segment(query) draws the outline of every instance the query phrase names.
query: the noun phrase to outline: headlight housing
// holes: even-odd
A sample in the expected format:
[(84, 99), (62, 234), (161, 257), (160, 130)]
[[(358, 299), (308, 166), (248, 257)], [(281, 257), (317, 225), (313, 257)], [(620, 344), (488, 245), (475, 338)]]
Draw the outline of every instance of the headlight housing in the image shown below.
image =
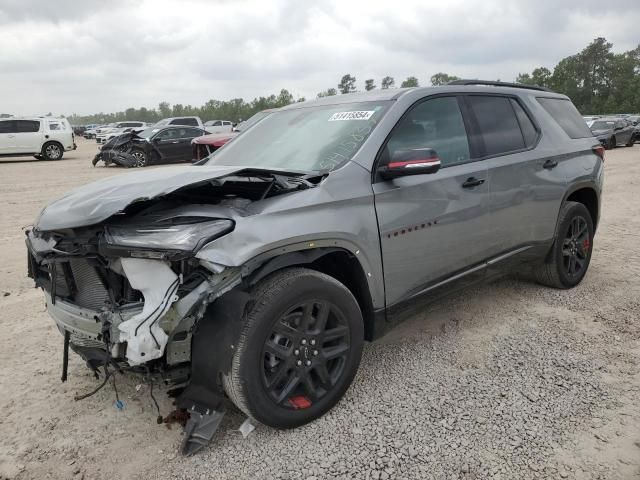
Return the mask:
[(131, 256), (150, 258), (165, 258), (167, 255), (154, 255), (152, 251), (173, 252), (194, 252), (207, 243), (231, 231), (234, 226), (234, 222), (227, 219), (218, 219), (186, 224), (175, 223), (168, 225), (150, 225), (132, 226), (126, 225), (122, 226), (114, 225), (105, 227), (105, 240), (109, 246), (132, 249)]

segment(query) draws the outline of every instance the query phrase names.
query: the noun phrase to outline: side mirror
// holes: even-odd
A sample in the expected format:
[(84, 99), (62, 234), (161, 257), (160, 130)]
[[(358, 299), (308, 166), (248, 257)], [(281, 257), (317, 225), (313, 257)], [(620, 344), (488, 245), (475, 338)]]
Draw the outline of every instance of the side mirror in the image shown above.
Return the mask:
[(429, 174), (436, 173), (440, 168), (441, 162), (435, 150), (431, 148), (419, 148), (411, 149), (397, 150), (391, 153), (389, 163), (379, 168), (379, 173), (383, 179), (388, 180), (403, 176)]

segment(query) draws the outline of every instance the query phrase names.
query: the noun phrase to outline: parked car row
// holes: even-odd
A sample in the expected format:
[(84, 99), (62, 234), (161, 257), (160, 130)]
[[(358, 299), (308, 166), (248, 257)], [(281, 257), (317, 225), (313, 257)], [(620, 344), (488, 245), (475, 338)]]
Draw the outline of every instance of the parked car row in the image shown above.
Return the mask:
[(618, 146), (623, 146), (632, 147), (636, 140), (640, 140), (637, 122), (635, 124), (631, 121), (625, 118), (617, 117), (603, 117), (594, 120), (588, 125), (594, 135), (606, 149), (612, 149)]

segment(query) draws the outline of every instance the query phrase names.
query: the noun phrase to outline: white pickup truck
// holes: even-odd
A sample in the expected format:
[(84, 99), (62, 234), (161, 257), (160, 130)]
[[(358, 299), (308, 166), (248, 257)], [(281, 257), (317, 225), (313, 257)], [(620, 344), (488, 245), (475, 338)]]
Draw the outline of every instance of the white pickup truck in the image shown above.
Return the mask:
[(203, 123), (199, 116), (186, 116), (182, 117), (171, 117), (163, 119), (152, 126), (155, 128), (172, 125), (181, 125), (198, 127), (205, 130), (210, 133), (226, 133), (232, 131), (233, 125), (231, 121), (223, 120), (213, 120)]
[(131, 129), (137, 130), (141, 130), (145, 129), (148, 125), (144, 122), (138, 121), (125, 121), (116, 123), (111, 127), (104, 127), (96, 130), (96, 143), (105, 143), (114, 137), (126, 132), (131, 131)]
[(63, 118), (43, 117), (26, 117), (16, 118), (0, 118), (0, 157), (13, 156), (26, 156), (33, 155), (36, 159), (57, 160), (62, 158), (65, 151), (75, 150), (77, 147), (75, 143), (75, 137), (71, 126), (67, 119)]

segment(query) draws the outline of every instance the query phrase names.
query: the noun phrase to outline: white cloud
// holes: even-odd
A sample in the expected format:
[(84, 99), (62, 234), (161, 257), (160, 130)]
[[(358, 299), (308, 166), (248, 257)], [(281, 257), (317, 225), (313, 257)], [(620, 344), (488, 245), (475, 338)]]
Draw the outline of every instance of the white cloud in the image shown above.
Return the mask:
[(136, 2), (49, 0), (3, 0), (0, 10), (0, 112), (21, 114), (54, 112), (67, 114), (119, 111), (131, 106), (155, 107), (160, 101), (199, 105), (210, 99), (251, 98), (288, 89), (297, 95), (313, 98), (317, 92), (336, 85), (343, 73), (356, 75), (360, 89), (366, 78), (374, 78), (378, 84), (384, 75), (394, 76), (398, 84), (409, 75), (416, 75), (426, 85), (431, 74), (441, 71), (467, 77), (513, 80), (517, 74), (541, 65), (551, 67), (561, 58), (579, 51), (596, 36), (605, 36), (618, 52), (637, 46), (640, 4), (631, 0), (610, 1), (576, 0), (558, 2), (551, 0), (500, 2), (495, 0), (450, 2), (416, 0), (407, 2), (322, 0), (311, 3), (294, 0), (197, 1), (141, 0)]

